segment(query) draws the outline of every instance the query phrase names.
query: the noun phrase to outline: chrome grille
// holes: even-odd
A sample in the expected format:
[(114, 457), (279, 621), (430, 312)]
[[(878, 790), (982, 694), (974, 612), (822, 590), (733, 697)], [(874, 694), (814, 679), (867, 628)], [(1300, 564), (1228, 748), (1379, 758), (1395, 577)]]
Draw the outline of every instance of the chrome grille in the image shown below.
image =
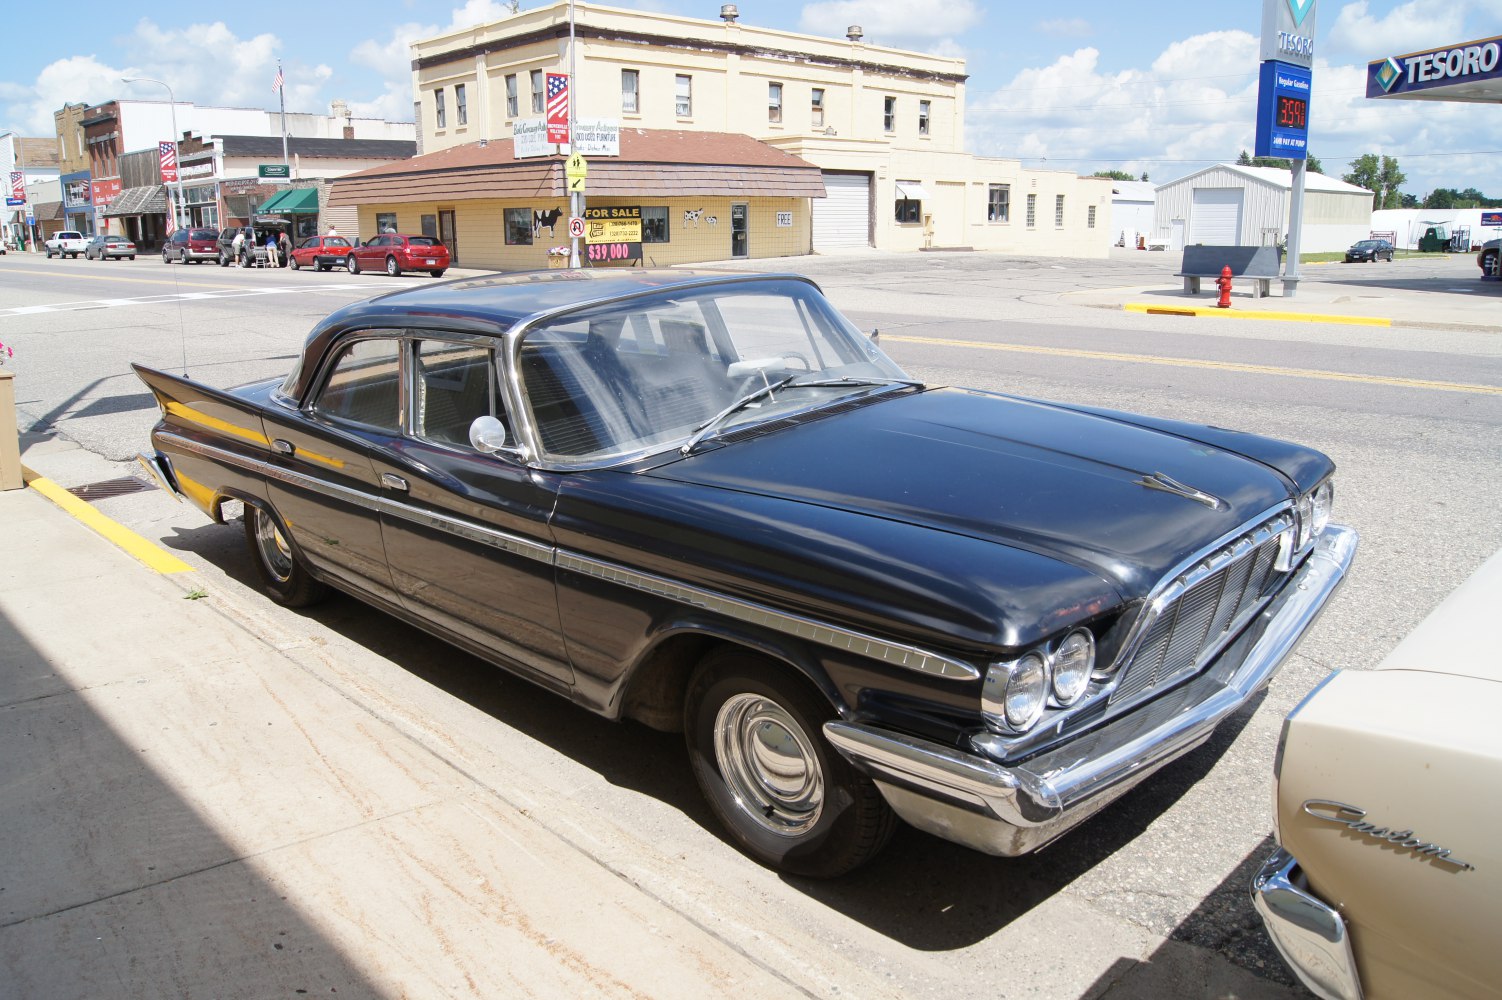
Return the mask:
[(1292, 530), (1292, 522), (1284, 516), (1268, 522), (1215, 551), (1163, 586), (1137, 643), (1128, 649), (1128, 658), (1120, 670), (1121, 678), (1109, 698), (1112, 704), (1127, 701), (1196, 672), (1232, 639), (1260, 608), (1282, 574), (1273, 572), (1280, 548)]

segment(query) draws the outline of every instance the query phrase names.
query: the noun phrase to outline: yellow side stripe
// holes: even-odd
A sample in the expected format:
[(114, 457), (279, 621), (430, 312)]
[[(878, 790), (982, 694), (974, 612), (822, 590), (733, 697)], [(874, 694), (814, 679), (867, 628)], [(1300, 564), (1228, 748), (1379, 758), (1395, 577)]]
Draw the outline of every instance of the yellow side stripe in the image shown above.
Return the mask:
[(116, 546), (160, 574), (172, 574), (192, 571), (193, 567), (165, 550), (107, 517), (54, 482), (27, 469), (23, 469), (23, 475), (28, 486), (44, 496), (72, 516)]

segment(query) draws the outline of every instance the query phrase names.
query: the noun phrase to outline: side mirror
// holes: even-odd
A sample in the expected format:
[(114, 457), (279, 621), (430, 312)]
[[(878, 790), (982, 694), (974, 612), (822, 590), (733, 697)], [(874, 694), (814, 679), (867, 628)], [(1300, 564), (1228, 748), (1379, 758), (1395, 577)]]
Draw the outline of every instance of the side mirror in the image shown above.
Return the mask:
[(503, 423), (494, 416), (485, 415), (477, 418), (471, 423), (468, 435), (471, 445), (478, 451), (485, 454), (495, 454), (505, 447), (507, 440), (507, 434)]

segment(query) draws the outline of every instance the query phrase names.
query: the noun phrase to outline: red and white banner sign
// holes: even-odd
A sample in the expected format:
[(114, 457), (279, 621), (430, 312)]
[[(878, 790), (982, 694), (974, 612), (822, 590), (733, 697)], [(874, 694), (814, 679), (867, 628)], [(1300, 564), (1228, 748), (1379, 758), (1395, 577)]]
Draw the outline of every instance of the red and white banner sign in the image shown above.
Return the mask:
[(159, 155), (161, 176), (163, 183), (175, 183), (178, 178), (177, 153), (175, 144), (170, 141), (159, 142)]
[(12, 171), (10, 174), (10, 189), (9, 198), (16, 204), (24, 203), (25, 197), (24, 171)]
[(546, 110), (547, 142), (552, 143), (570, 143), (569, 122), (569, 75), (563, 74), (547, 73), (546, 78)]

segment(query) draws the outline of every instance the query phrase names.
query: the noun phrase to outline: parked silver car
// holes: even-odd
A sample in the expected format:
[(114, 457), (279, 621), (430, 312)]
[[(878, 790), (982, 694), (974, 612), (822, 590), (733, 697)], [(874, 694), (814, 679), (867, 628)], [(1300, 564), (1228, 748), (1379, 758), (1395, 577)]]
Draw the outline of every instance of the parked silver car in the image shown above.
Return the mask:
[(132, 241), (120, 235), (99, 235), (91, 239), (84, 250), (85, 259), (97, 259), (101, 260), (123, 258), (134, 260), (137, 254), (137, 247)]

